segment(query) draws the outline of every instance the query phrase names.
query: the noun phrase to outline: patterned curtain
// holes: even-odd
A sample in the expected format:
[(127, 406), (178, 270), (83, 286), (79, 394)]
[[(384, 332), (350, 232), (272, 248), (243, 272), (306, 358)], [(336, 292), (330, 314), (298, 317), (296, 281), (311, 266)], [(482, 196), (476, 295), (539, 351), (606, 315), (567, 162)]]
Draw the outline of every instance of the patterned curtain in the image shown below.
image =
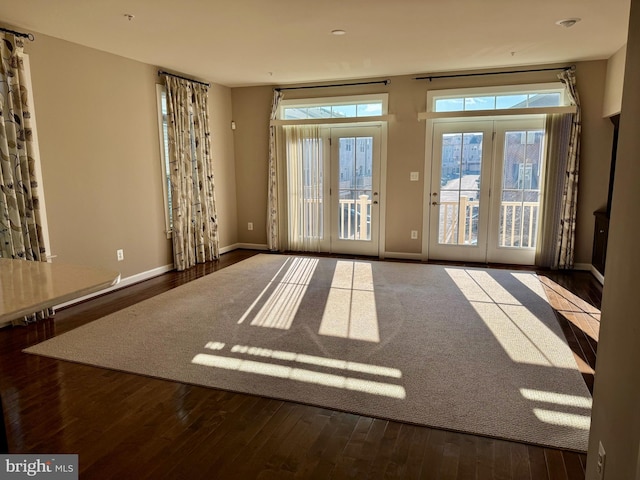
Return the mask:
[[(41, 214), (39, 207), (38, 186), (35, 175), (34, 145), (31, 122), (31, 106), (25, 78), (23, 48), (23, 39), (0, 31), (0, 257), (36, 261), (47, 261), (43, 239)], [(22, 320), (27, 323), (52, 315), (52, 311), (47, 310), (26, 317)]]
[(208, 108), (208, 91), (207, 86), (165, 75), (167, 95), (168, 129), (173, 229), (172, 233), (175, 268), (180, 271), (195, 265), (219, 258), (219, 245), (211, 153)]
[(560, 209), (560, 229), (557, 244), (557, 267), (563, 269), (572, 269), (574, 264), (575, 225), (577, 209), (578, 182), (579, 174), (580, 146), (581, 122), (581, 109), (576, 84), (575, 71), (572, 69), (561, 72), (558, 76), (565, 86), (568, 93), (577, 110), (573, 116), (571, 125), (563, 191)]
[[(267, 228), (267, 240), (269, 250), (275, 251), (280, 249), (279, 235), (278, 191), (276, 139), (276, 127), (270, 124), (269, 131), (270, 138), (269, 149), (269, 167), (268, 190), (268, 205)], [(270, 119), (275, 120), (279, 104), (283, 96), (282, 91), (274, 90), (271, 114)]]

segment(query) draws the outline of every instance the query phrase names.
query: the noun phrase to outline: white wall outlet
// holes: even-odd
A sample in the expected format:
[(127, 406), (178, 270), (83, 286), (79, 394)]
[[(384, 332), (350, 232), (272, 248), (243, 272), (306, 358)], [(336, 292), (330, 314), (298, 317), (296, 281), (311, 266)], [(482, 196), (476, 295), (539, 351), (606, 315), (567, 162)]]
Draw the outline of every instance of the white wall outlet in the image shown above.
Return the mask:
[(254, 230), (253, 229), (253, 222), (248, 222), (247, 230), (248, 229), (250, 231)]
[(603, 480), (604, 478), (605, 463), (606, 457), (606, 453), (602, 444), (602, 442), (599, 442), (598, 454), (596, 466), (597, 470), (597, 477), (599, 480)]
[(418, 239), (418, 231), (416, 230), (411, 230), (411, 239)]
[(117, 256), (117, 260), (119, 261), (123, 261), (124, 260), (124, 256), (123, 249), (118, 249), (116, 252)]
[(419, 179), (419, 172), (410, 172), (410, 181), (418, 181)]

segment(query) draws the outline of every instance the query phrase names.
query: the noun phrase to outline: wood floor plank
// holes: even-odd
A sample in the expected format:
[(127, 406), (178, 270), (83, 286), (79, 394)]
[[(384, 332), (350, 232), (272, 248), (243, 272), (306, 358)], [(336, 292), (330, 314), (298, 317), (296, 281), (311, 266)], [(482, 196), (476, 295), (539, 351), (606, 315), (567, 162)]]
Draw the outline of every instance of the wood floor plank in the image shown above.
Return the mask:
[(544, 480), (549, 478), (546, 460), (543, 448), (537, 446), (529, 445), (527, 447), (528, 453), (530, 470), (530, 474), (532, 479), (540, 479)]
[(577, 479), (584, 478), (585, 474), (580, 458), (579, 454), (573, 452), (563, 451), (562, 454), (565, 467), (568, 479)]
[(470, 435), (461, 435), (461, 440), (459, 460), (458, 465), (457, 477), (459, 480), (472, 479), (476, 479), (477, 473), (478, 437)]
[[(23, 349), (248, 258), (257, 252), (239, 250), (223, 255), (219, 261), (182, 272), (171, 272), (58, 311), (55, 320), (47, 320), (27, 327), (0, 329), (0, 394), (4, 405), (9, 451), (27, 453), (47, 452), (80, 453), (80, 478), (196, 478), (326, 479), (330, 478), (477, 479), (584, 480), (585, 455), (488, 438), (411, 425), (314, 407), (147, 377), (22, 353)], [(553, 308), (570, 312), (569, 318), (557, 318), (572, 349), (577, 350), (586, 365), (594, 365), (597, 354), (598, 312), (602, 291), (601, 285), (587, 272), (540, 272)]]
[[(412, 425), (403, 424), (399, 424), (400, 427), (394, 447), (384, 472), (384, 479), (400, 479), (408, 477), (407, 470), (409, 463), (409, 457), (411, 449), (415, 442), (417, 449), (424, 448), (424, 441), (426, 438), (421, 442), (419, 434), (425, 430)], [(421, 459), (423, 452), (421, 452), (420, 459), (417, 466), (419, 470), (412, 474), (413, 478), (417, 478), (419, 471), (421, 464)]]
[(511, 446), (508, 442), (501, 440), (495, 440), (494, 445), (494, 478), (497, 480), (507, 480), (512, 478), (511, 471)]
[(494, 480), (494, 439), (483, 437), (477, 437), (476, 440), (477, 468), (477, 480)]
[(526, 445), (517, 443), (510, 443), (511, 457), (511, 478), (519, 478), (523, 480), (531, 479), (529, 460), (529, 453)]
[(405, 474), (405, 478), (411, 478), (413, 479), (420, 478), (424, 463), (425, 452), (429, 439), (431, 429), (420, 427), (414, 427), (415, 431), (410, 445), (405, 465), (406, 469)]
[(438, 480), (440, 468), (443, 461), (443, 453), (445, 442), (445, 437), (447, 432), (435, 429), (431, 429), (423, 463), (423, 467), (421, 473), (421, 478), (428, 480)]
[(568, 480), (566, 469), (564, 463), (562, 452), (558, 450), (549, 449), (545, 448), (544, 453), (547, 465), (547, 469), (550, 480)]

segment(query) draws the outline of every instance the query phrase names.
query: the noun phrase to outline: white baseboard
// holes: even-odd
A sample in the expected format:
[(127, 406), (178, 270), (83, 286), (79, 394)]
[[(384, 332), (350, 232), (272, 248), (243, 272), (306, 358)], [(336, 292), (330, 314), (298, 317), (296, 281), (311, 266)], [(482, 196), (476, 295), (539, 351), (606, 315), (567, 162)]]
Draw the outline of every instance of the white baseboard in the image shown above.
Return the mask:
[(69, 306), (110, 292), (116, 290), (126, 287), (133, 284), (159, 276), (174, 269), (173, 264), (160, 267), (125, 278), (115, 285), (106, 289), (81, 297), (77, 298), (54, 307), (54, 310)]
[(240, 249), (258, 250), (261, 251), (268, 251), (268, 246), (265, 244), (240, 243), (239, 243), (237, 243), (237, 248)]
[(383, 258), (388, 258), (408, 260), (422, 260), (422, 253), (410, 253), (396, 252), (392, 252), (386, 251)]
[(591, 272), (598, 281), (603, 285), (604, 285), (604, 276), (593, 266), (591, 266), (590, 270)]
[(240, 247), (236, 246), (239, 244), (231, 244), (233, 245), (226, 246), (219, 249), (219, 252), (221, 255), (232, 251), (237, 249)]

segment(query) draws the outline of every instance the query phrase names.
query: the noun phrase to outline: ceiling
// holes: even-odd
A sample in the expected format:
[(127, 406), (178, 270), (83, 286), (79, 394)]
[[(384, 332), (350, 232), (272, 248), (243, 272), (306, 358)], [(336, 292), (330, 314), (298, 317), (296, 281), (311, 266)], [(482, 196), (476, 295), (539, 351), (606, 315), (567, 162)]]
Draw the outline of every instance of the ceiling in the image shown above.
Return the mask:
[[(227, 86), (329, 81), (398, 75), (578, 61), (608, 58), (626, 42), (630, 0), (622, 0), (225, 0), (11, 0), (0, 0), (0, 18), (4, 23), (31, 32), (49, 35)], [(570, 29), (556, 25), (555, 21), (579, 16), (582, 20)], [(335, 29), (346, 30), (342, 37), (330, 34)], [(136, 15), (129, 21), (125, 14)]]

